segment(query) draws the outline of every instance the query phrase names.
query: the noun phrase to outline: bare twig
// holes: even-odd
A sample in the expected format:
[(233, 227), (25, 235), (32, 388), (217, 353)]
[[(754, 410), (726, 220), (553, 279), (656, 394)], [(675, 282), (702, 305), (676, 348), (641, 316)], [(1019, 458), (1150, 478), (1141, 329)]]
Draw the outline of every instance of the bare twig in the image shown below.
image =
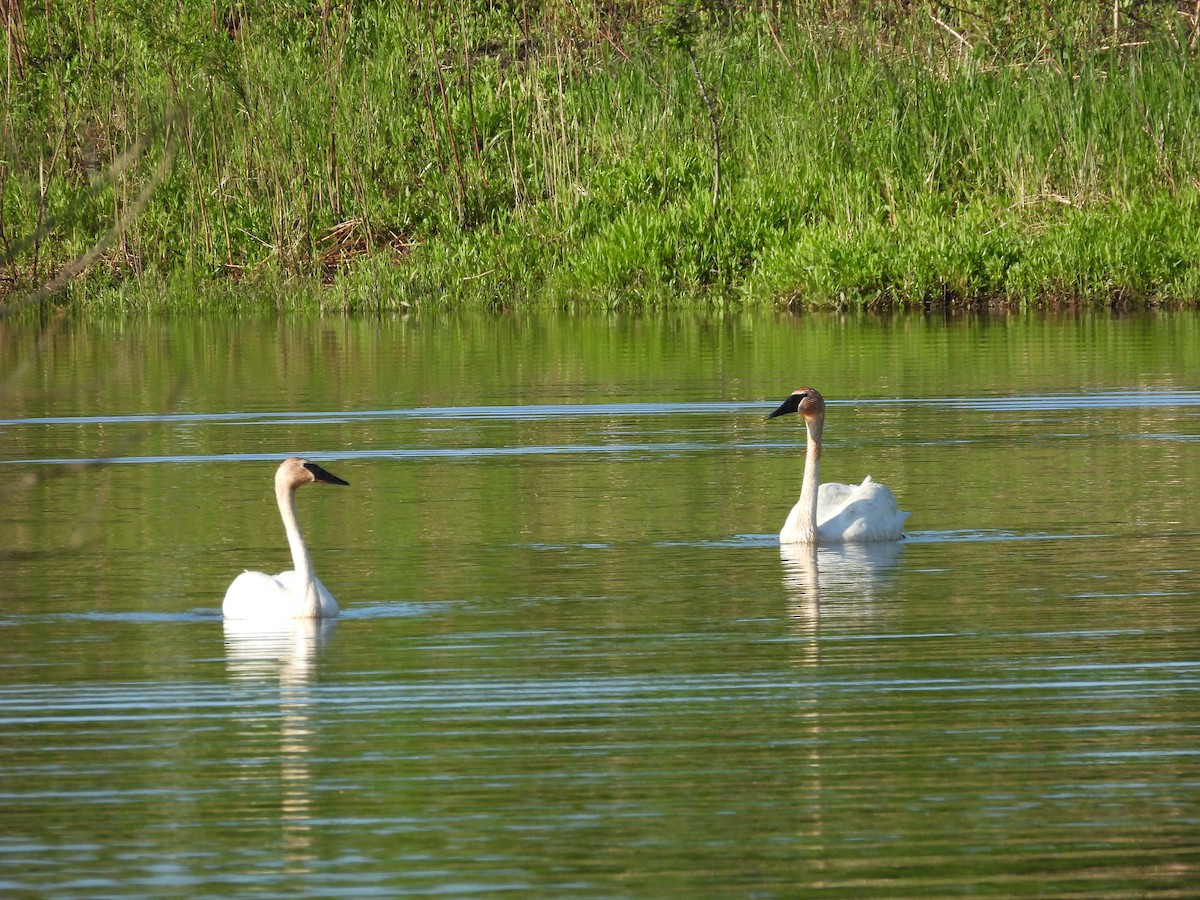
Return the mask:
[(969, 52), (973, 50), (973, 45), (961, 34), (936, 16), (930, 13), (930, 17), (933, 22), (942, 28), (959, 41), (962, 46)]
[(424, 4), (424, 9), (427, 28), (429, 35), (433, 67), (437, 78), (444, 119), (444, 125), (450, 145), (454, 162), (454, 174), (458, 195), (457, 210), (459, 222), (463, 222), (465, 218), (466, 197), (463, 176), (462, 164), (452, 124), (447, 90), (437, 52), (436, 36), (428, 4)]
[(698, 88), (708, 116), (712, 134), (713, 150), (713, 175), (712, 208), (713, 216), (717, 216), (720, 191), (721, 177), (721, 154), (720, 123), (716, 104), (710, 96), (702, 77), (694, 54), (689, 46), (687, 53)]
[[(61, 267), (49, 281), (19, 300), (0, 306), (0, 318), (21, 307), (39, 303), (61, 291), (69, 281), (79, 276), (90, 265), (106, 253), (133, 220), (144, 210), (154, 191), (165, 177), (173, 162), (176, 143), (169, 124), (173, 115), (168, 117), (167, 132), (168, 136), (161, 159), (136, 199), (122, 209), (111, 228), (89, 249)], [(112, 180), (148, 147), (153, 132), (144, 133), (131, 149), (122, 154), (114, 164), (109, 176)], [(39, 225), (39, 237), (54, 225), (48, 220)], [(93, 191), (98, 188), (94, 183)]]
[(797, 74), (795, 66), (783, 48), (778, 31), (778, 22), (773, 15), (768, 22), (768, 29), (774, 44), (780, 56), (784, 61), (790, 71), (795, 75)]

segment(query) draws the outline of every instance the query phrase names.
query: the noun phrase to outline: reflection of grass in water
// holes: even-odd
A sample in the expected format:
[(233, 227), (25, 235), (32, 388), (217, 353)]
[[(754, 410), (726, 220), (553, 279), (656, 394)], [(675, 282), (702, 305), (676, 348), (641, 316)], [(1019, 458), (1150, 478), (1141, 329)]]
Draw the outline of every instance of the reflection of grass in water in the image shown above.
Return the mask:
[[(43, 350), (60, 330), (65, 319), (65, 311), (59, 310), (51, 318), (24, 354), (19, 357), (15, 366), (0, 382), (0, 399), (9, 399), (23, 389), (22, 384), (32, 372), (36, 362)], [(57, 477), (78, 471), (83, 467), (64, 466), (51, 469), (44, 467), (24, 471), (19, 476), (0, 479), (0, 503), (11, 512), (15, 508), (18, 495), (30, 492), (52, 477)], [(67, 550), (76, 550), (85, 543), (86, 530), (80, 526), (63, 547), (51, 549), (18, 546), (14, 536), (0, 545), (0, 559), (52, 557)], [(90, 510), (93, 527), (104, 498), (100, 497)]]
[(242, 280), (262, 287), (257, 302), (273, 307), (388, 309), (461, 302), (501, 306), (530, 301), (608, 305), (779, 299), (825, 305), (1174, 301), (1200, 297), (1200, 266), (1191, 248), (1200, 220), (1200, 80), (1188, 44), (1194, 38), (1168, 4), (1140, 4), (1138, 22), (1106, 15), (1065, 0), (1015, 9), (982, 0), (938, 8), (873, 5), (840, 14), (815, 3), (775, 18), (700, 15), (685, 52), (655, 29), (658, 6), (520, 4), (522, 15), (467, 0), (439, 14), (409, 3), (235, 10), (216, 22), (211, 7), (185, 3), (165, 12), (86, 15), (66, 3), (26, 20), (24, 69), (6, 88), (5, 143), (14, 149), (0, 164), (5, 241), (54, 217), (36, 262), (25, 253), (7, 265), (10, 282), (28, 286), (93, 245), (153, 180), (155, 154), (94, 190), (87, 186), (143, 134), (148, 110), (179, 107), (175, 161), (137, 220), (124, 222), (78, 295), (111, 305), (235, 309), (246, 303)]
[[(81, 549), (94, 539), (101, 517), (105, 512), (111, 495), (108, 480), (96, 476), (109, 464), (106, 460), (127, 454), (139, 444), (156, 424), (152, 416), (146, 416), (142, 424), (111, 440), (106, 458), (52, 466), (43, 465), (25, 469), (18, 476), (11, 473), (0, 479), (0, 507), (12, 512), (20, 502), (27, 505), (35, 501), (30, 497), (45, 483), (55, 478), (82, 477), (95, 487), (85, 507), (75, 519), (73, 529), (60, 546), (22, 547), (14, 534), (0, 543), (0, 559), (29, 558), (49, 558)], [(34, 374), (39, 357), (52, 344), (66, 320), (66, 312), (61, 309), (53, 314), (45, 325), (29, 340), (26, 351), (18, 356), (17, 365), (0, 380), (0, 402), (11, 408), (5, 401), (31, 390), (25, 384)], [(174, 408), (185, 384), (182, 374), (166, 395), (160, 414)]]

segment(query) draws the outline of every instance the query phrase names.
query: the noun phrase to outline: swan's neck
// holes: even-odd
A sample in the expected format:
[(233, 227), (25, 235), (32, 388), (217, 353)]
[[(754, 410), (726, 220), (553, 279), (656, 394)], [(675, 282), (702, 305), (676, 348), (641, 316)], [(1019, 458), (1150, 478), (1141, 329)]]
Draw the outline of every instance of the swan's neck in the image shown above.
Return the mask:
[(805, 418), (807, 433), (807, 442), (801, 494), (796, 509), (798, 514), (795, 524), (800, 542), (817, 544), (817, 516), (821, 438), (823, 422), (821, 417)]
[(295, 488), (287, 485), (277, 484), (276, 489), (277, 502), (284, 525), (293, 561), (293, 568), (302, 579), (303, 587), (303, 597), (299, 598), (306, 608), (316, 609), (318, 605), (318, 597), (313, 566), (299, 526), (295, 511)]

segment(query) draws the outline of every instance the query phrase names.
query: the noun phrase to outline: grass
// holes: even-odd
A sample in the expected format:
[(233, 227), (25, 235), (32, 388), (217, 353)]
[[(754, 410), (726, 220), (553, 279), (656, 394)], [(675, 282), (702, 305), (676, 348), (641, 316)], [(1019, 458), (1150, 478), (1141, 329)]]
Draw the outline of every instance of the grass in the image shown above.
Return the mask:
[(789, 4), (763, 15), (717, 1), (668, 3), (450, 0), (420, 5), (377, 2), (135, 5), (99, 1), (26, 10), (17, 54), (9, 50), (0, 181), (0, 301), (93, 308), (238, 309), (248, 305), (374, 311), (440, 305), (630, 307), (722, 304), (901, 308), (1072, 305), (1194, 305), (1200, 302), (1200, 100), (1194, 4), (1141, 2), (1102, 9), (1086, 3)]

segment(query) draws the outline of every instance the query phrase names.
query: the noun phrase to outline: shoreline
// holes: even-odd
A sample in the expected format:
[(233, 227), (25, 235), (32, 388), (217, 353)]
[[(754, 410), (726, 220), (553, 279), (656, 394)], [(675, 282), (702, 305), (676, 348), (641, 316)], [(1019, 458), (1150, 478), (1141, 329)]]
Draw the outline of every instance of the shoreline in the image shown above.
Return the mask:
[(676, 17), (632, 4), (618, 20), (562, 23), (549, 1), (537, 28), (472, 3), (437, 19), (367, 2), (337, 25), (273, 12), (221, 24), (194, 10), (176, 10), (165, 23), (111, 22), (59, 7), (25, 22), (29, 52), (18, 80), (9, 80), (1, 173), (0, 310), (44, 304), (98, 312), (256, 307), (374, 313), (422, 308), (573, 309), (761, 308), (944, 312), (983, 310), (1194, 308), (1200, 305), (1200, 81), (1189, 27), (1169, 4), (1151, 4), (1112, 37), (1109, 20), (1080, 15), (1081, 5), (1057, 1), (1029, 21), (963, 10), (960, 19), (916, 9), (849, 16), (815, 3), (774, 17), (747, 15)]

